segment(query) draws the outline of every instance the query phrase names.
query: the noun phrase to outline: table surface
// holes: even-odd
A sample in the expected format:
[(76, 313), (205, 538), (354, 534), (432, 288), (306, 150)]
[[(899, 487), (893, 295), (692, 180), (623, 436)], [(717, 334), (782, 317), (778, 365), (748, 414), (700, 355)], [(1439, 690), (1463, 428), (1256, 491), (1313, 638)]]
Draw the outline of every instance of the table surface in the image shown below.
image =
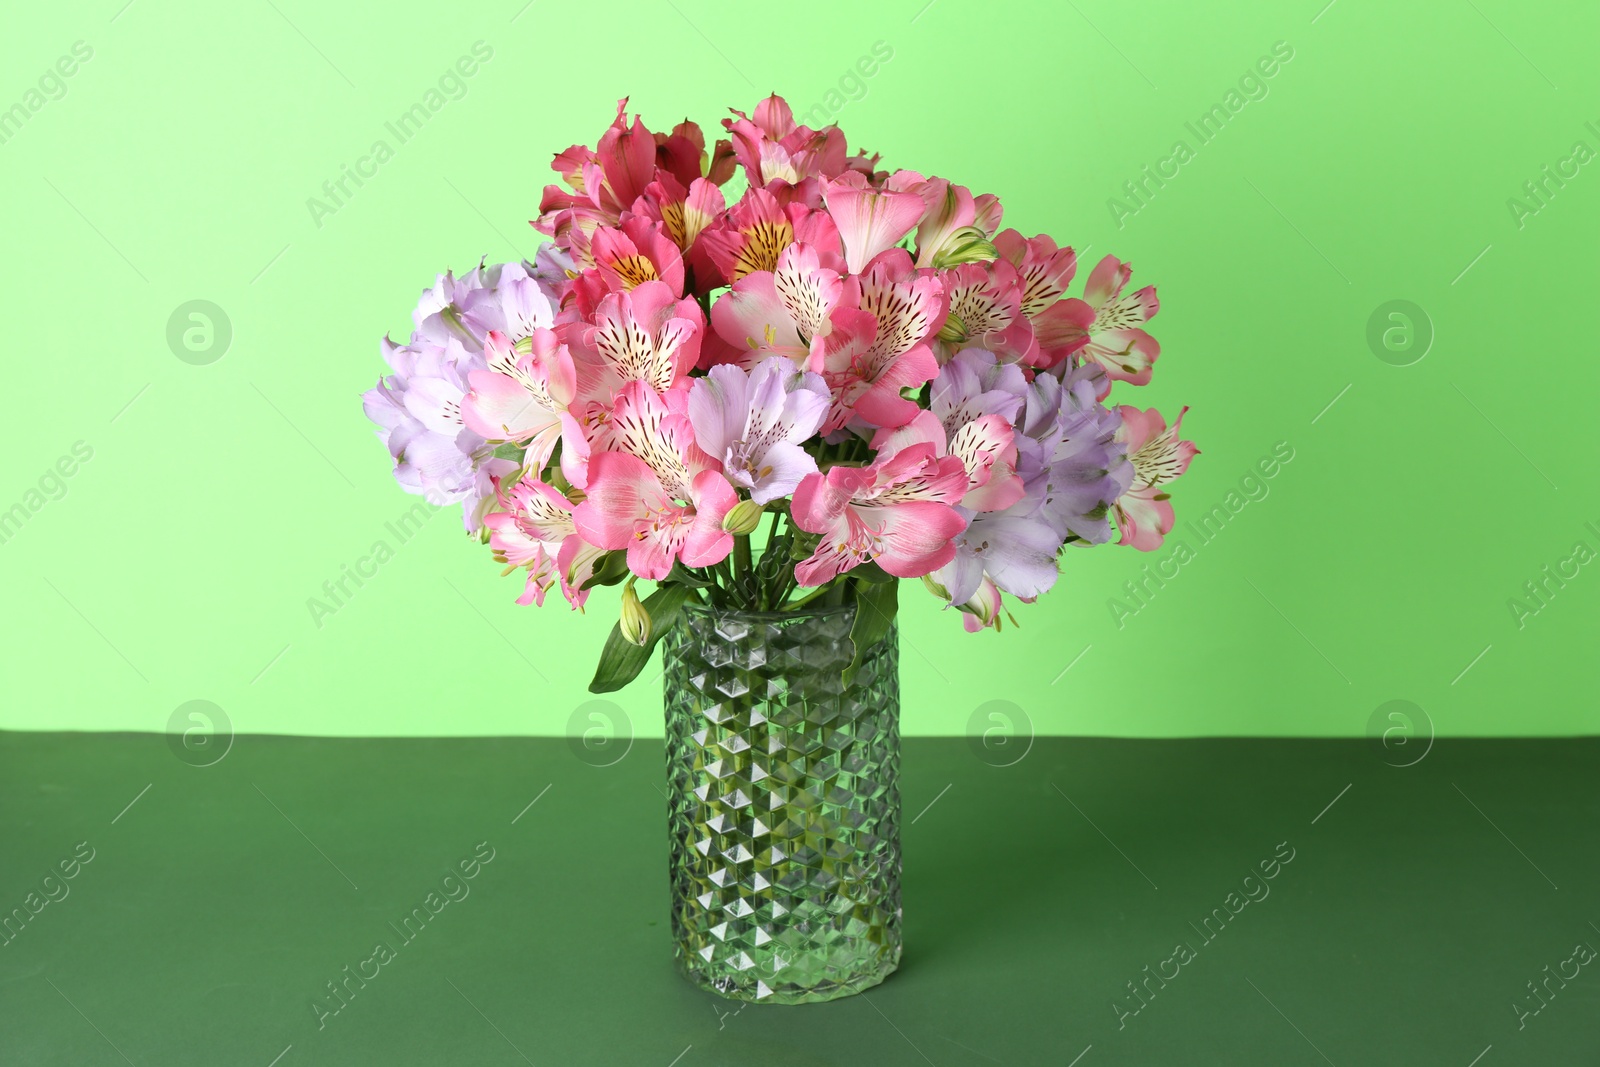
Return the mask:
[[(626, 1064), (648, 1067), (981, 1064), (1563, 1065), (1600, 1064), (1600, 777), (1600, 739), (1439, 741), (1411, 766), (1364, 742), (1224, 739), (1153, 741), (1040, 737), (1015, 765), (991, 767), (961, 738), (908, 738), (903, 756), (905, 954), (899, 972), (868, 994), (818, 1006), (737, 1005), (692, 989), (670, 965), (661, 742), (638, 740), (610, 767), (583, 761), (564, 739), (325, 739), (240, 736), (217, 764), (191, 767), (162, 736), (0, 734), (0, 915), (23, 909), (0, 952), (0, 1063), (85, 1065)], [(373, 976), (341, 1004), (326, 991), (349, 967)], [(435, 913), (403, 940), (396, 927), (432, 894)], [(472, 879), (445, 879), (465, 859)]]

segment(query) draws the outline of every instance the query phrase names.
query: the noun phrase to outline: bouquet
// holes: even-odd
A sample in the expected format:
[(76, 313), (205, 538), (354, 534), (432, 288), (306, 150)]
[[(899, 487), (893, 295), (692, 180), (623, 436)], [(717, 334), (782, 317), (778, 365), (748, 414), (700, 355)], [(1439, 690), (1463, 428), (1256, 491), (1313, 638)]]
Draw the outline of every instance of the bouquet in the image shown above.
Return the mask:
[(1131, 267), (1110, 254), (1093, 266), (1079, 295), (1068, 295), (1079, 265), (1073, 249), (1001, 227), (999, 198), (909, 170), (879, 170), (879, 155), (849, 154), (841, 129), (801, 126), (776, 94), (722, 122), (729, 135), (711, 148), (692, 121), (656, 134), (626, 113), (626, 99), (595, 147), (574, 146), (556, 155), (534, 227), (549, 238), (534, 259), (441, 275), (417, 305), (409, 342), (381, 344), (391, 373), (362, 397), (403, 487), (437, 505), (461, 503), (466, 528), (509, 573), (526, 573), (518, 604), (543, 604), (552, 589), (579, 611), (596, 587), (622, 585), (620, 614), (590, 689), (609, 692), (632, 680), (688, 601), (728, 610), (783, 612), (806, 606), (857, 605), (855, 643), (863, 649), (893, 622), (899, 578), (916, 578), (973, 632), (1015, 621), (1002, 597), (1029, 603), (1054, 585), (1063, 548), (1112, 542), (1152, 551), (1174, 525), (1168, 489), (1197, 451), (1157, 410), (1106, 403), (1113, 384), (1146, 385), (1161, 348), (1145, 327), (1160, 307), (1152, 285), (1128, 292)]

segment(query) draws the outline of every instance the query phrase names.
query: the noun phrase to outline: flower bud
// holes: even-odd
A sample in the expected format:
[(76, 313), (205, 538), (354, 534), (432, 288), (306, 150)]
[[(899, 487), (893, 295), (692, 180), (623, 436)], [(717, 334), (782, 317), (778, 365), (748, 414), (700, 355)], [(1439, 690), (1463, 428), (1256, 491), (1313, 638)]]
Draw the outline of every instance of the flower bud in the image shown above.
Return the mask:
[(936, 597), (947, 602), (951, 600), (949, 590), (934, 578), (931, 573), (921, 576), (921, 581), (930, 593)]
[(630, 579), (624, 587), (622, 594), (619, 623), (620, 632), (623, 638), (631, 643), (642, 647), (649, 639), (652, 627), (650, 615), (634, 589), (634, 582)]
[[(986, 574), (971, 598), (964, 603), (955, 606), (967, 616), (963, 621), (968, 633), (992, 627), (998, 632), (1001, 628), (1001, 617), (1003, 608), (1000, 590)], [(1016, 625), (1014, 616), (1010, 621)]]
[(723, 531), (739, 536), (747, 536), (756, 530), (764, 510), (763, 506), (751, 500), (741, 500), (725, 515), (722, 525)]
[(998, 258), (998, 251), (983, 229), (975, 226), (968, 226), (955, 231), (932, 257), (932, 266), (943, 269), (970, 262), (990, 262)]

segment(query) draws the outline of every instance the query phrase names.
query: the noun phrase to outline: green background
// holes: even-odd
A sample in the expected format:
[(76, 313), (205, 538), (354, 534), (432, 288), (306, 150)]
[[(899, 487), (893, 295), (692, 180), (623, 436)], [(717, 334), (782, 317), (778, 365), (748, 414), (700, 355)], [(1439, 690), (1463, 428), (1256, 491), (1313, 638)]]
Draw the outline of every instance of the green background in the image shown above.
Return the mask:
[[(515, 606), (516, 586), (440, 512), (403, 546), (385, 528), (416, 503), (395, 486), (357, 399), (379, 374), (378, 335), (405, 331), (416, 294), (440, 269), (534, 254), (533, 216), (552, 152), (597, 138), (625, 93), (654, 129), (691, 115), (711, 130), (729, 105), (747, 109), (769, 90), (834, 112), (853, 147), (1002, 196), (1008, 224), (1134, 263), (1136, 284), (1159, 284), (1162, 355), (1152, 387), (1118, 392), (1122, 402), (1193, 407), (1183, 426), (1203, 452), (1174, 493), (1190, 561), (1120, 626), (1108, 604), (1152, 557), (1110, 547), (1069, 555), (1054, 593), (1017, 613), (1022, 629), (970, 636), (911, 584), (902, 600), (906, 732), (962, 733), (1004, 701), (1016, 728), (1063, 734), (1360, 736), (1387, 700), (1413, 701), (1415, 729), (1455, 735), (1595, 733), (1593, 646), (1600, 580), (1587, 565), (1520, 624), (1507, 602), (1583, 543), (1600, 551), (1590, 399), (1600, 376), (1581, 317), (1595, 286), (1599, 167), (1584, 164), (1539, 206), (1521, 187), (1600, 139), (1592, 48), (1600, 18), (1489, 0), (1379, 6), (1369, 1), (1230, 4), (814, 3), (771, 18), (713, 3), (432, 5), (341, 6), (258, 0), (209, 11), (157, 0), (35, 6), (0, 39), (0, 109), (19, 102), (78, 40), (94, 54), (0, 146), (8, 348), (0, 511), (18, 502), (81, 440), (93, 453), (0, 549), (0, 728), (161, 731), (185, 701), (214, 701), (238, 731), (361, 735), (563, 733), (599, 714), (617, 729), (659, 735), (659, 681), (645, 680), (597, 706), (584, 689), (616, 601), (597, 594), (587, 616)], [(231, 347), (208, 366), (181, 361), (167, 343), (168, 317), (189, 300), (212, 300), (231, 322)], [(494, 54), (408, 144), (384, 130), (480, 39)], [(1187, 530), (1283, 441), (1295, 457), (1206, 544)], [(1294, 53), (1207, 144), (1188, 129), (1280, 42)], [(306, 602), (381, 539), (395, 556), (320, 628)], [(382, 138), (395, 155), (320, 227), (306, 202)], [(1121, 226), (1108, 201), (1183, 140), (1193, 156)], [(1368, 338), (1369, 318), (1392, 299), (1414, 302), (1412, 349), (1381, 360)], [(859, 83), (849, 75), (880, 41), (893, 57)], [(1518, 223), (1508, 198), (1540, 207)]]

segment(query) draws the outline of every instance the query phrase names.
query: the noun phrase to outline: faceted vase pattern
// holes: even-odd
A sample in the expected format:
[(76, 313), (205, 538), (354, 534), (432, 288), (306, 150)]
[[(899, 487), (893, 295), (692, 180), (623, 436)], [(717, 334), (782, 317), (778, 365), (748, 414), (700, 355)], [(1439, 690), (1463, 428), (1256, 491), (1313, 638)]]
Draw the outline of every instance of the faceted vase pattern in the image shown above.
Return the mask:
[(773, 613), (724, 612), (689, 604), (682, 622), (665, 637), (665, 711), (670, 813), (672, 916), (676, 963), (692, 982), (727, 997), (774, 1004), (829, 1000), (872, 987), (894, 970), (900, 957), (899, 734), (898, 643), (894, 628), (868, 654), (848, 689), (840, 677), (854, 655), (849, 636), (855, 608)]

